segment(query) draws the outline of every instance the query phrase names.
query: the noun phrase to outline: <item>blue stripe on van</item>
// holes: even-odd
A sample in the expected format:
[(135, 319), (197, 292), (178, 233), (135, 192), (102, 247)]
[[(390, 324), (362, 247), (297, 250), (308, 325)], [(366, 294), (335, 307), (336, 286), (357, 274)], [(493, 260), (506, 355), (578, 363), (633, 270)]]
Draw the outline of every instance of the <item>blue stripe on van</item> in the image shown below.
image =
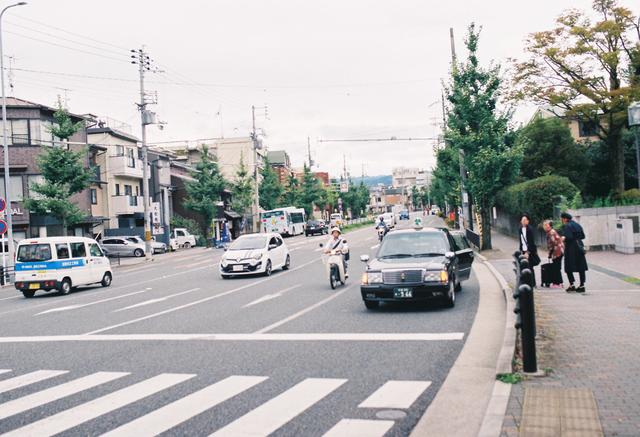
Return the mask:
[(67, 260), (60, 260), (41, 262), (17, 262), (15, 266), (15, 272), (22, 271), (45, 270), (50, 270), (67, 269), (75, 267), (80, 267), (85, 265), (85, 259), (71, 259)]

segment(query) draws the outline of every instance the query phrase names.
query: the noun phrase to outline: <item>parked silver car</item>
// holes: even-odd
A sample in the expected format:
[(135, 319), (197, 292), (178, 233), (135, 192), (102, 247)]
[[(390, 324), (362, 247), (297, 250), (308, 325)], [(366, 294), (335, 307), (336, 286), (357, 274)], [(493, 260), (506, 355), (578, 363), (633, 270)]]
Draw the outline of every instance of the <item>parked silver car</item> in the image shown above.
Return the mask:
[(128, 256), (143, 257), (145, 253), (145, 245), (141, 238), (139, 242), (129, 240), (130, 237), (123, 237), (119, 236), (117, 237), (108, 237), (102, 240), (100, 244), (105, 250), (108, 256)]
[[(165, 243), (156, 241), (156, 240), (152, 238), (151, 245), (154, 254), (157, 253), (167, 253), (167, 246)], [(137, 236), (127, 236), (123, 237), (130, 241), (137, 243), (142, 243), (144, 251), (144, 241), (141, 237)]]

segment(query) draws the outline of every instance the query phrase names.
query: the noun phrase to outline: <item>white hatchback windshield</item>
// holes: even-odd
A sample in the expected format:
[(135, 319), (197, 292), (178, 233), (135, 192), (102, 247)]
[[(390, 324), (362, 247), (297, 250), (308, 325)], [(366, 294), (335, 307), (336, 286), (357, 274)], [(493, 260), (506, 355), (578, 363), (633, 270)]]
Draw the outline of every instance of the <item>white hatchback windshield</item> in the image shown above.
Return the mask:
[(259, 236), (245, 236), (241, 237), (230, 245), (229, 250), (250, 250), (261, 249), (266, 246), (266, 236), (261, 235)]

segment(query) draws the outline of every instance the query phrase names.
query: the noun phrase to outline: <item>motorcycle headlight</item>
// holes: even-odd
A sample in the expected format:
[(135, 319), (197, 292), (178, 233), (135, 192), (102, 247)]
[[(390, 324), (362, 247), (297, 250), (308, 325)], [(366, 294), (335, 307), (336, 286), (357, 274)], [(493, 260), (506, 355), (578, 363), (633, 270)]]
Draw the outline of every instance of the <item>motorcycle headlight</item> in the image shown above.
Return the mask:
[(425, 271), (423, 277), (423, 282), (436, 283), (434, 282), (443, 283), (448, 283), (448, 272), (445, 270), (437, 270), (435, 271)]
[(380, 284), (383, 282), (382, 273), (380, 272), (364, 272), (362, 278), (362, 282), (364, 285), (371, 284)]

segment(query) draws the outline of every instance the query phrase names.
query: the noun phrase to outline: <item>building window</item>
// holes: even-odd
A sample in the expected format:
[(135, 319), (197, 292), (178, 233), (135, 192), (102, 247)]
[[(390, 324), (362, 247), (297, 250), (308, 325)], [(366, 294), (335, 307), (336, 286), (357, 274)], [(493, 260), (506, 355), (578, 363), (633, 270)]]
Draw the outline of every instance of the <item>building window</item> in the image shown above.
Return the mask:
[(127, 166), (131, 168), (135, 168), (135, 153), (134, 149), (127, 148)]
[(119, 184), (115, 184), (115, 194), (116, 196), (120, 196), (120, 186)]
[(131, 196), (132, 194), (132, 186), (130, 185), (126, 185), (125, 183), (124, 188), (124, 194), (127, 196)]
[(31, 189), (32, 184), (37, 183), (37, 184), (41, 184), (45, 182), (44, 176), (40, 175), (30, 175), (27, 177), (28, 185), (28, 195), (30, 198), (38, 200), (44, 198), (40, 194)]
[(597, 131), (598, 131), (596, 122), (591, 120), (585, 120), (587, 121), (578, 120), (579, 130), (579, 137), (592, 137), (597, 136)]
[(120, 145), (116, 145), (116, 155), (114, 156), (123, 156), (125, 155), (125, 151), (124, 146)]
[(90, 191), (91, 199), (91, 204), (93, 205), (97, 205), (98, 201), (97, 200), (97, 190), (94, 188), (93, 187)]
[[(10, 201), (23, 201), (23, 187), (22, 176), (10, 176)], [(5, 192), (4, 179), (3, 175), (0, 179), (0, 196), (6, 199)]]
[(16, 145), (26, 145), (30, 144), (29, 129), (29, 120), (25, 119), (21, 120), (9, 120), (9, 133), (11, 137), (11, 144)]

